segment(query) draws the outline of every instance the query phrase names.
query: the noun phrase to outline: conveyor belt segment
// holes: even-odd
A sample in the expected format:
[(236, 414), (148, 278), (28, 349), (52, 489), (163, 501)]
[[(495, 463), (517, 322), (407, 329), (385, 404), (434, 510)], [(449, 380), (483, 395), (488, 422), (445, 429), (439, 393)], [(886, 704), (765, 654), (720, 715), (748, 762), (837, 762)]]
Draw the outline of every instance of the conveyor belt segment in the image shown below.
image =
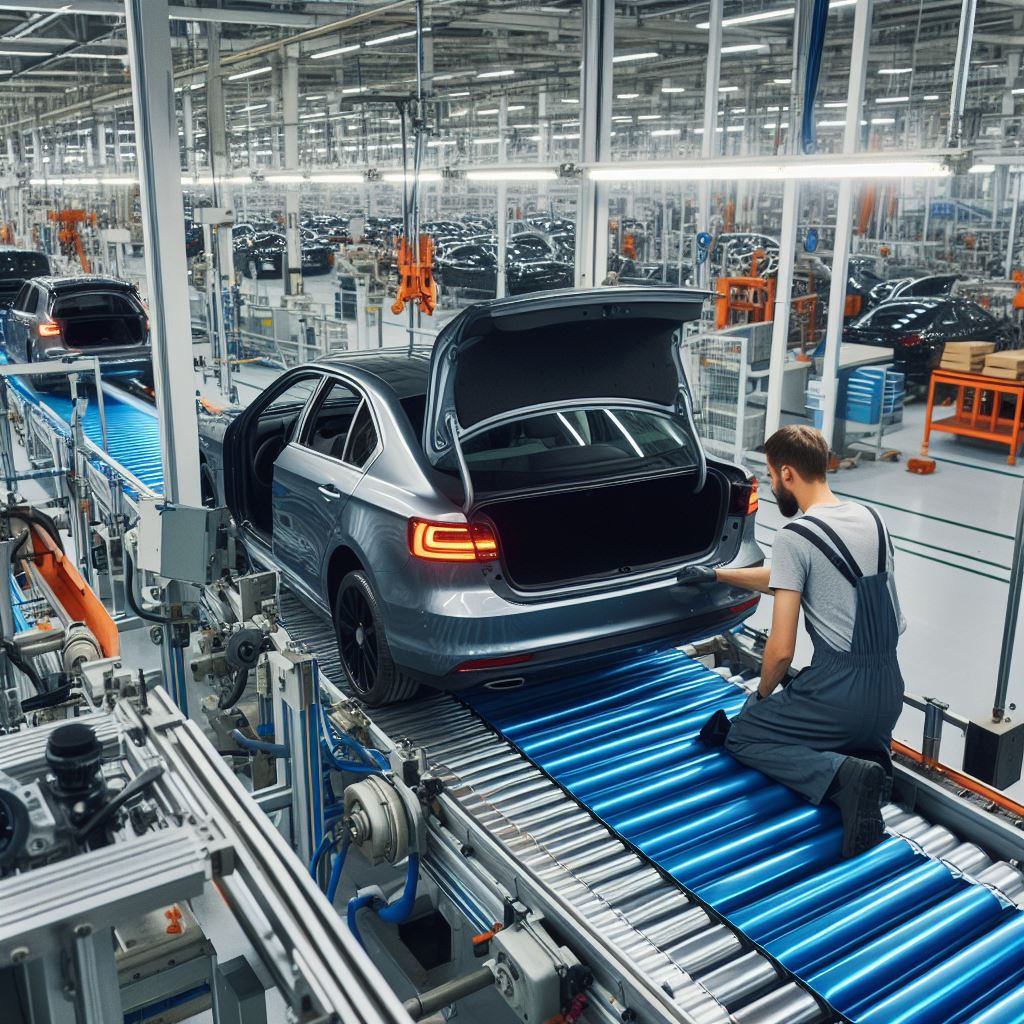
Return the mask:
[(989, 890), (919, 852), (903, 838), (892, 838), (856, 860), (840, 861), (841, 826), (833, 806), (813, 807), (758, 773), (743, 767), (722, 750), (706, 749), (696, 736), (701, 724), (719, 707), (732, 715), (743, 702), (735, 685), (680, 652), (669, 651), (611, 672), (589, 673), (514, 691), (477, 690), (462, 696), (467, 705), (621, 837), (852, 1020), (866, 1024), (950, 1024), (967, 1021), (998, 998), (1018, 1006), (1024, 982), (1024, 915)]

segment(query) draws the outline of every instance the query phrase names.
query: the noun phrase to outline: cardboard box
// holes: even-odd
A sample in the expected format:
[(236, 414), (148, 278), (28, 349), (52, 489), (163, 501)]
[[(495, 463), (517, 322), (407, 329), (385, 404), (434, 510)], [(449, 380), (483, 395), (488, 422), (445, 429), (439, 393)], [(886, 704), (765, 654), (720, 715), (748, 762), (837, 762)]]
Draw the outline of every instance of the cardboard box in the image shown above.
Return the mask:
[(1000, 352), (994, 352), (986, 356), (985, 362), (986, 368), (991, 367), (996, 368), (1024, 370), (1024, 350), (1017, 349)]
[(1018, 368), (1011, 368), (986, 365), (981, 371), (983, 375), (1006, 380), (1024, 380), (1024, 363)]
[(978, 374), (982, 372), (984, 367), (984, 362), (982, 358), (972, 363), (967, 364), (961, 363), (949, 363), (943, 360), (940, 364), (940, 369), (948, 370), (952, 372)]
[(944, 347), (942, 360), (961, 361), (972, 361), (977, 358), (987, 355), (995, 351), (994, 343), (974, 341), (964, 341), (960, 342), (947, 342)]

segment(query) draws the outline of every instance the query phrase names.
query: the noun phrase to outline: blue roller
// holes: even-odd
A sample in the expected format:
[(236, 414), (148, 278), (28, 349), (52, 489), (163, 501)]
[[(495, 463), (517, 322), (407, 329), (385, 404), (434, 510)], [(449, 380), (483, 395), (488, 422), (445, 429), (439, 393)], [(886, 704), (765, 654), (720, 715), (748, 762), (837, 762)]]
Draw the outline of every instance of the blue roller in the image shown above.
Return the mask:
[(475, 691), (460, 695), (465, 702), (626, 841), (736, 927), (855, 1024), (979, 1024), (968, 1017), (983, 1011), (977, 999), (1006, 1006), (1011, 1016), (978, 1018), (984, 1024), (1013, 1024), (1024, 987), (1024, 914), (1003, 906), (988, 890), (958, 877), (899, 838), (892, 838), (855, 860), (841, 860), (841, 823), (833, 805), (813, 806), (761, 774), (742, 767), (721, 749), (710, 749), (697, 739), (701, 726), (716, 709), (732, 716), (743, 706), (743, 694), (717, 674), (679, 652), (668, 650), (610, 670), (591, 671), (511, 692)]
[(1014, 913), (1002, 925), (914, 979), (895, 993), (876, 1003), (856, 1017), (857, 1024), (947, 1024), (960, 1020), (964, 1009), (978, 1000), (991, 999), (994, 994), (1002, 995), (1008, 985), (1019, 984), (1024, 978), (1024, 914)]
[(969, 886), (905, 921), (900, 927), (886, 933), (808, 977), (809, 984), (833, 1005), (853, 1017), (926, 970), (957, 952), (960, 948), (996, 927), (1015, 912), (1007, 908), (990, 892), (982, 886)]
[(964, 1024), (1024, 1024), (1024, 985), (1009, 993), (977, 1014), (969, 1018)]

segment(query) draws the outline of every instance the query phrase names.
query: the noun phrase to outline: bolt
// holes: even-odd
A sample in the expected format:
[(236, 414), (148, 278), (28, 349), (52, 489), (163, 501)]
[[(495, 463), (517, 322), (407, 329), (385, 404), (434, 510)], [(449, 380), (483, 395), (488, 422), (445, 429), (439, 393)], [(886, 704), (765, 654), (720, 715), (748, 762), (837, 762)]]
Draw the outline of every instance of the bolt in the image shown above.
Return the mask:
[(25, 946), (20, 946), (13, 949), (10, 954), (10, 959), (13, 964), (17, 964), (26, 960), (29, 955), (29, 948)]

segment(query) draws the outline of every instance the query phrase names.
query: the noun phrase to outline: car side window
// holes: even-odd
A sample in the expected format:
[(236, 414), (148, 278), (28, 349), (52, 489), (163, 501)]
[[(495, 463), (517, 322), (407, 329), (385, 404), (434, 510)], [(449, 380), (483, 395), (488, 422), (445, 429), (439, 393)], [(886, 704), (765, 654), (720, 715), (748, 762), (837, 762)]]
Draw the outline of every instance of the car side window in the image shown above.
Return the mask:
[(370, 411), (368, 402), (364, 400), (360, 406), (352, 425), (347, 450), (343, 460), (356, 467), (360, 468), (365, 465), (376, 448), (378, 441), (377, 431)]
[(13, 303), (13, 309), (17, 311), (25, 311), (28, 297), (32, 290), (32, 286), (27, 281), (21, 287)]
[(313, 411), (308, 419), (299, 443), (323, 455), (340, 460), (344, 454), (349, 435), (361, 398), (350, 386), (335, 380), (324, 389)]
[(284, 427), (284, 444), (289, 443), (294, 437), (295, 431), (303, 410), (319, 384), (320, 378), (314, 374), (294, 381), (267, 404), (258, 414), (260, 421), (267, 419), (277, 421)]

